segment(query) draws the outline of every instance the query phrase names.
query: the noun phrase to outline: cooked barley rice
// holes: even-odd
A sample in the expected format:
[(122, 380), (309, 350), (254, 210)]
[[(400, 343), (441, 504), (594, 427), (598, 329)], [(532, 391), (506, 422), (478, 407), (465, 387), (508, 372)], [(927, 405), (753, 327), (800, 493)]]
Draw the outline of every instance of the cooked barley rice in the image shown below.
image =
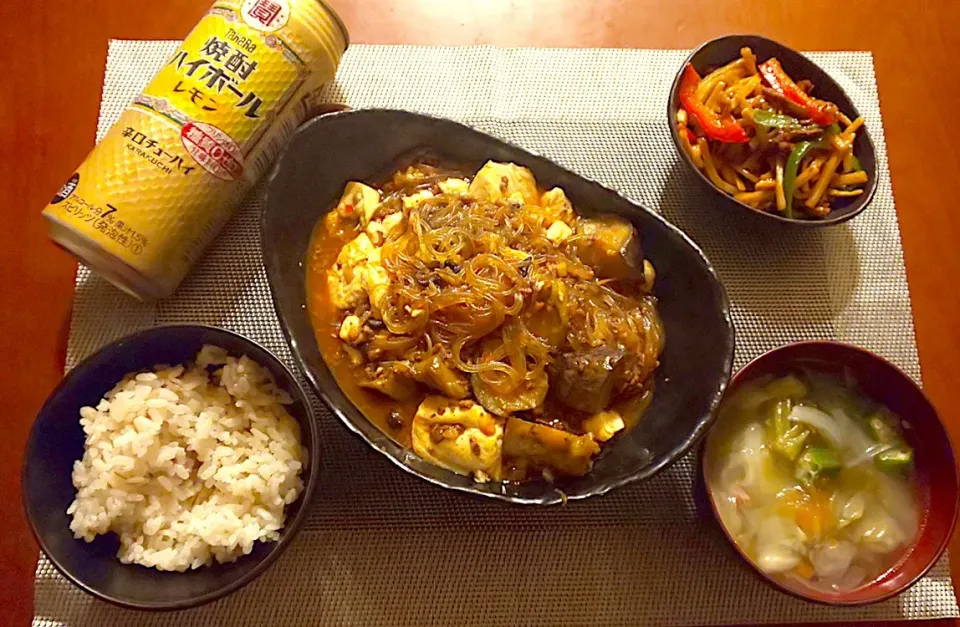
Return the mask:
[(75, 463), (72, 478), (78, 495), (68, 509), (74, 536), (91, 542), (96, 535), (116, 531), (122, 543), (117, 557), (123, 562), (179, 572), (217, 562), (229, 562), (251, 552), (256, 541), (276, 541), (284, 522), (284, 506), (296, 500), (304, 487), (300, 475), (306, 464), (306, 452), (300, 443), (299, 426), (282, 405), (292, 402), (288, 394), (276, 386), (270, 372), (245, 356), (237, 360), (220, 347), (204, 346), (194, 363), (129, 374), (94, 407), (81, 408), (80, 421), (86, 435), (84, 458)]

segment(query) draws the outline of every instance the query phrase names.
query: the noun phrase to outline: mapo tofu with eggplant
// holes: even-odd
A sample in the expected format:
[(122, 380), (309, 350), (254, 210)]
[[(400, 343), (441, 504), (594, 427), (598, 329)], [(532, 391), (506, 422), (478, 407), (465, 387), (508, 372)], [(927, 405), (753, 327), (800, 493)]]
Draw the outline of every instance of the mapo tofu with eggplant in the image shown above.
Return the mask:
[(311, 245), (307, 282), (310, 312), (322, 353), (344, 392), (378, 428), (428, 462), (481, 481), (522, 481), (586, 475), (602, 447), (636, 424), (649, 402), (664, 336), (653, 293), (655, 269), (644, 257), (634, 225), (617, 216), (588, 217), (578, 214), (560, 187), (542, 191), (530, 171), (515, 164), (488, 162), (472, 177), (422, 163), (398, 171), (378, 189), (359, 182), (348, 182), (340, 202), (319, 224)]

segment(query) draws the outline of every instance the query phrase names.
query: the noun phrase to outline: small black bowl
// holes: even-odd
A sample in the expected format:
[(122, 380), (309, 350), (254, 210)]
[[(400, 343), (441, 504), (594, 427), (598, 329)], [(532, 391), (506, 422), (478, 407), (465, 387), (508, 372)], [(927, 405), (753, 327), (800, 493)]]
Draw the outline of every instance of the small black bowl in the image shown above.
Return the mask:
[[(657, 214), (542, 157), (456, 122), (402, 111), (362, 110), (328, 114), (300, 128), (270, 177), (262, 223), (263, 253), (275, 308), (294, 355), (316, 390), (347, 428), (406, 471), (443, 487), (516, 503), (550, 504), (602, 494), (614, 488), (653, 476), (683, 455), (707, 429), (731, 373), (734, 338), (727, 297), (709, 262), (691, 240)], [(428, 463), (395, 443), (368, 420), (341, 390), (319, 351), (306, 305), (305, 272), (310, 238), (319, 219), (336, 205), (346, 183), (353, 180), (377, 183), (420, 155), (473, 173), (488, 160), (511, 162), (530, 168), (542, 188), (560, 186), (580, 211), (619, 214), (638, 228), (644, 252), (657, 269), (656, 295), (666, 332), (665, 350), (656, 377), (653, 401), (639, 426), (602, 451), (589, 475), (555, 485), (540, 482), (517, 484), (491, 482), (483, 484)]]
[(774, 56), (780, 61), (785, 71), (795, 80), (808, 79), (814, 83), (813, 96), (834, 103), (852, 120), (861, 115), (840, 85), (818, 66), (800, 53), (778, 42), (756, 35), (728, 35), (704, 43), (690, 54), (679, 69), (672, 85), (667, 108), (668, 122), (672, 140), (681, 158), (695, 175), (719, 197), (723, 206), (779, 222), (810, 227), (820, 227), (838, 224), (851, 219), (863, 211), (872, 200), (878, 187), (876, 153), (867, 124), (860, 128), (855, 139), (853, 151), (869, 178), (863, 194), (843, 203), (838, 202), (828, 216), (822, 219), (810, 219), (790, 218), (774, 213), (759, 211), (735, 199), (716, 187), (693, 162), (680, 143), (676, 122), (676, 115), (681, 106), (678, 93), (682, 75), (687, 63), (691, 64), (701, 76), (740, 57), (740, 49), (745, 46), (750, 47), (760, 63)]
[[(44, 404), (31, 429), (24, 457), (22, 479), (22, 501), (26, 516), (40, 547), (59, 571), (81, 589), (101, 599), (125, 607), (143, 610), (171, 610), (188, 608), (216, 600), (246, 585), (266, 570), (291, 541), (304, 522), (320, 473), (319, 433), (304, 391), (292, 373), (264, 347), (225, 329), (194, 325), (175, 325), (144, 330), (107, 345), (72, 369)], [(301, 426), (301, 441), (309, 452), (304, 491), (298, 500), (286, 508), (286, 522), (276, 543), (257, 543), (252, 553), (231, 563), (213, 565), (186, 572), (169, 572), (121, 563), (116, 556), (120, 541), (115, 534), (100, 535), (91, 543), (73, 537), (66, 511), (76, 494), (71, 477), (73, 465), (83, 457), (85, 436), (78, 417), (81, 406), (93, 406), (129, 372), (151, 369), (157, 364), (177, 364), (191, 361), (205, 343), (220, 346), (235, 356), (246, 355), (271, 371), (277, 383), (295, 400), (287, 409)]]

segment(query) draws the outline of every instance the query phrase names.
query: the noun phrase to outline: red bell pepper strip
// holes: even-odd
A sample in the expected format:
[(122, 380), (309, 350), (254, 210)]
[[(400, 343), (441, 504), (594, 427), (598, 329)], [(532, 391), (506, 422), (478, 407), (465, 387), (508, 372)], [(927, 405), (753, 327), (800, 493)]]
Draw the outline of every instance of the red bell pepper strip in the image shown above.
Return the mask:
[(813, 98), (801, 89), (797, 85), (786, 73), (776, 58), (771, 58), (758, 67), (762, 77), (770, 87), (804, 110), (812, 121), (823, 128), (837, 121), (838, 110), (835, 104)]
[(692, 65), (687, 64), (682, 77), (679, 89), (679, 95), (682, 105), (689, 115), (695, 117), (707, 136), (712, 139), (728, 143), (745, 143), (749, 141), (749, 137), (743, 128), (731, 115), (721, 116), (707, 108), (696, 96), (696, 91), (701, 78)]

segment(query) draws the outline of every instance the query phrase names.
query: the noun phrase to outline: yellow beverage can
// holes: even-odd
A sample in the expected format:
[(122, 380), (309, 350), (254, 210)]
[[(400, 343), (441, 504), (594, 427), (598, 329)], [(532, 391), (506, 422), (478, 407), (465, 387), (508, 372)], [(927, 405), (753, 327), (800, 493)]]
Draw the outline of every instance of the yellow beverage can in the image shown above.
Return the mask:
[(266, 171), (297, 126), (306, 119), (320, 87), (331, 79), (348, 44), (347, 30), (333, 11), (319, 0), (217, 0), (141, 94), (137, 96), (44, 210), (52, 239), (121, 289), (145, 301), (171, 295), (256, 180)]

